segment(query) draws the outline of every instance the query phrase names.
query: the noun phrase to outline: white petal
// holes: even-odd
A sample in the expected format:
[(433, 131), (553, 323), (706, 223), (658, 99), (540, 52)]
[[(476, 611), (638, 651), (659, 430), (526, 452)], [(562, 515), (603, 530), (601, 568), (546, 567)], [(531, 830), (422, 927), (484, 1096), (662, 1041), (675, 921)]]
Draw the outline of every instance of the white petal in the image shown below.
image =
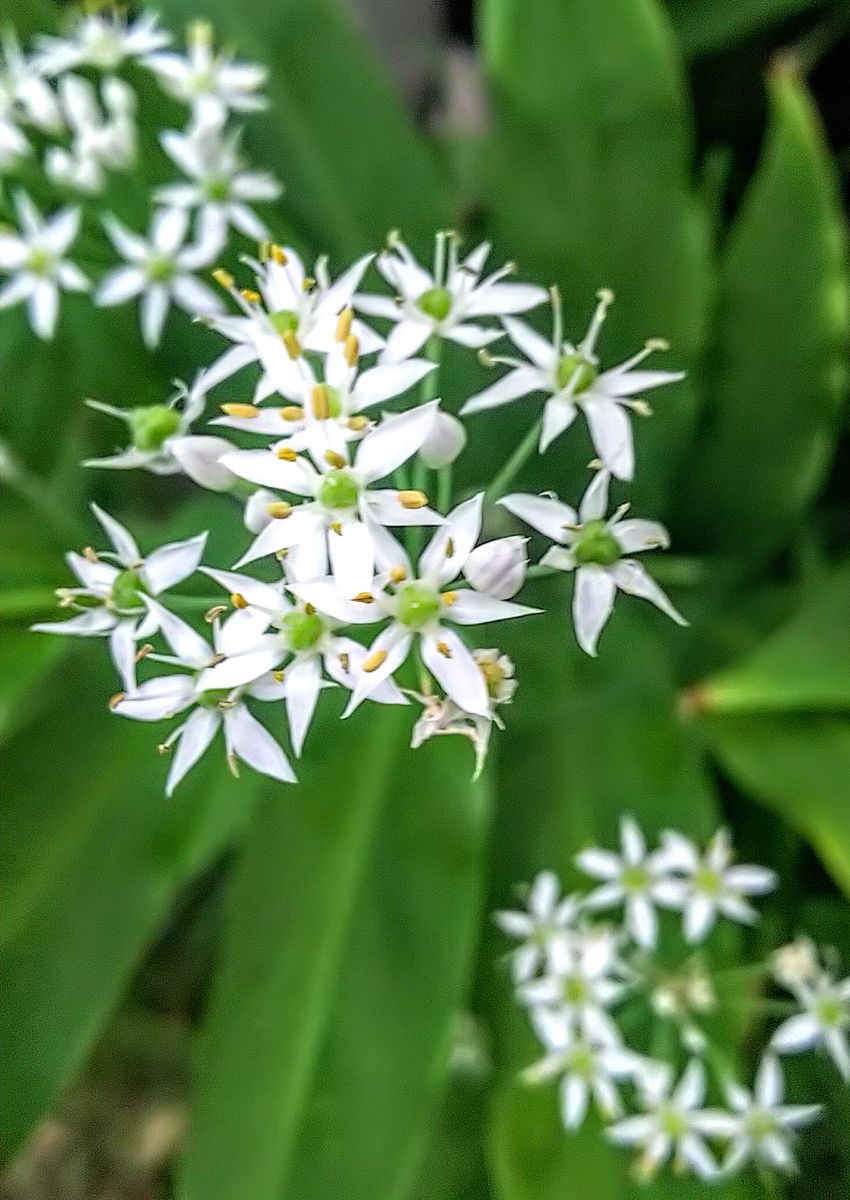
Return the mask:
[(193, 702), (195, 695), (195, 682), (191, 675), (175, 675), (148, 680), (139, 686), (114, 706), (113, 711), (128, 718), (145, 721), (156, 721), (172, 717)]
[(615, 583), (608, 571), (595, 565), (581, 567), (576, 573), (572, 610), (577, 640), (582, 649), (591, 656), (595, 656), (598, 638), (612, 611), (615, 593)]
[(362, 522), (354, 520), (342, 523), (339, 533), (331, 529), (327, 535), (331, 570), (335, 583), (344, 597), (350, 598), (370, 590), (374, 576), (374, 546), (369, 528)]
[(210, 745), (220, 724), (220, 715), (215, 709), (198, 708), (188, 719), (181, 730), (172, 764), (166, 783), (166, 795), (170, 796), (184, 776), (199, 759)]
[(608, 470), (599, 470), (594, 475), (581, 501), (579, 509), (579, 517), (582, 524), (586, 524), (590, 521), (602, 519), (605, 515), (608, 505), (608, 491), (610, 476)]
[(443, 627), (435, 632), (427, 631), (421, 636), (421, 651), (424, 663), (441, 685), (448, 696), (465, 712), (488, 717), (490, 710), (489, 698), (485, 678), (471, 652), (454, 632)]
[(643, 895), (635, 895), (628, 899), (626, 907), (626, 918), (627, 926), (635, 942), (646, 950), (654, 947), (657, 939), (658, 925), (656, 914), (651, 902)]
[(571, 540), (570, 528), (576, 526), (578, 522), (577, 514), (574, 509), (559, 500), (550, 497), (519, 493), (514, 493), (501, 498), (498, 503), (521, 520), (554, 541), (561, 543)]
[(282, 749), (265, 727), (251, 715), (243, 704), (237, 704), (233, 709), (225, 710), (224, 716), (225, 734), (228, 741), (228, 751), (260, 773), (285, 782), (295, 782), (296, 778)]
[(413, 359), (399, 363), (389, 363), (366, 370), (359, 376), (352, 391), (355, 410), (359, 411), (405, 393), (435, 369), (435, 364), (423, 359)]
[(59, 307), (59, 289), (52, 280), (39, 280), (36, 285), (29, 299), (29, 312), (30, 322), (34, 332), (43, 339), (49, 340), (54, 334), (58, 317)]
[(139, 294), (145, 288), (145, 276), (139, 268), (132, 266), (124, 266), (111, 271), (103, 278), (94, 295), (94, 300), (97, 305), (107, 307), (121, 304)]
[(31, 626), (32, 631), (64, 635), (90, 637), (103, 635), (109, 631), (115, 626), (116, 620), (113, 614), (105, 608), (100, 607), (85, 612), (78, 616), (67, 620), (37, 623)]
[(784, 1091), (784, 1083), (783, 1072), (778, 1060), (774, 1055), (766, 1054), (761, 1061), (755, 1080), (754, 1091), (760, 1105), (771, 1109), (782, 1102)]
[(222, 662), (203, 671), (198, 682), (199, 689), (203, 691), (228, 690), (252, 683), (279, 666), (286, 652), (280, 637), (259, 635), (253, 645), (229, 653), (225, 646), (221, 646), (221, 652), (229, 655)]
[(220, 461), (221, 465), (238, 477), (259, 485), (303, 497), (312, 497), (316, 492), (318, 480), (317, 474), (305, 457), (299, 457), (297, 461), (287, 461), (279, 458), (273, 450), (242, 450), (223, 455)]
[(143, 573), (149, 591), (154, 597), (192, 575), (198, 568), (206, 544), (207, 532), (185, 541), (169, 544), (154, 551), (145, 560)]
[(548, 373), (553, 371), (557, 360), (558, 352), (550, 341), (544, 338), (525, 322), (508, 316), (502, 320), (511, 340), (538, 368)]
[(653, 371), (645, 370), (619, 371), (615, 368), (600, 375), (595, 386), (609, 395), (615, 397), (631, 396), (663, 385), (680, 381), (686, 377), (684, 372)]
[(560, 885), (557, 875), (551, 871), (542, 871), (536, 877), (533, 883), (528, 896), (528, 910), (539, 920), (549, 921), (557, 903), (560, 892)]
[(820, 1024), (811, 1013), (806, 1012), (794, 1015), (781, 1024), (774, 1034), (771, 1040), (771, 1047), (779, 1053), (794, 1053), (806, 1050), (813, 1046), (820, 1040), (822, 1032)]
[(296, 757), (300, 757), (304, 741), (312, 720), (321, 687), (321, 671), (318, 658), (314, 656), (298, 659), (285, 670), (286, 705), (292, 748)]
[(129, 692), (135, 688), (136, 680), (135, 664), (136, 644), (136, 625), (134, 621), (128, 620), (120, 620), (115, 625), (110, 635), (110, 651), (112, 659), (122, 681), (123, 687)]
[(397, 491), (386, 489), (369, 489), (362, 498), (364, 515), (370, 526), (390, 526), (395, 527), (430, 526), (443, 524), (443, 518), (427, 505), (421, 508), (407, 508), (402, 504)]
[(631, 424), (626, 411), (613, 401), (588, 399), (582, 405), (586, 416), (597, 455), (616, 478), (623, 480), (631, 480), (634, 473), (634, 451)]
[(117, 556), (124, 567), (130, 567), (140, 564), (141, 556), (138, 546), (126, 528), (93, 502), (91, 508), (113, 546)]
[(646, 854), (646, 841), (642, 832), (636, 821), (628, 815), (624, 815), (620, 822), (620, 831), (621, 841), (625, 861), (633, 865), (642, 862)]
[(690, 943), (701, 942), (707, 935), (716, 920), (716, 907), (712, 900), (702, 895), (693, 895), (687, 902), (684, 912), (684, 931), (686, 940)]
[(431, 431), (438, 405), (434, 402), (417, 407), (404, 413), (386, 418), (380, 426), (366, 436), (358, 446), (354, 464), (357, 471), (366, 482), (373, 482), (391, 474), (418, 451)]
[(657, 522), (640, 519), (627, 519), (611, 524), (609, 528), (624, 554), (629, 554), (657, 548), (669, 548), (669, 536), (665, 527)]
[(170, 295), (167, 289), (159, 284), (154, 284), (143, 293), (140, 306), (140, 312), (142, 335), (146, 346), (150, 349), (154, 349), (158, 346), (170, 303)]
[(306, 541), (321, 538), (324, 542), (326, 535), (322, 522), (313, 509), (303, 510), (295, 509), (287, 519), (273, 519), (261, 531), (247, 551), (234, 565), (237, 568), (263, 557), (272, 555)]
[(694, 1059), (690, 1061), (672, 1095), (673, 1101), (684, 1109), (689, 1110), (696, 1108), (702, 1101), (705, 1094), (706, 1084), (705, 1069), (699, 1060)]
[(740, 865), (729, 868), (725, 874), (725, 884), (735, 891), (747, 895), (761, 895), (766, 894), (775, 889), (778, 883), (778, 878), (775, 872), (763, 867), (752, 865)]
[(222, 438), (204, 435), (190, 435), (183, 437), (168, 438), (167, 449), (182, 469), (184, 474), (200, 486), (215, 491), (225, 492), (230, 490), (236, 480), (231, 472), (221, 465), (220, 458), (231, 450), (231, 444)]
[(621, 866), (620, 860), (616, 855), (609, 851), (594, 847), (590, 847), (580, 852), (576, 856), (575, 861), (580, 870), (594, 878), (606, 880), (612, 880), (619, 877)]
[(646, 599), (681, 626), (685, 626), (689, 623), (675, 608), (661, 589), (638, 562), (626, 559), (614, 564), (610, 571), (616, 584), (623, 592)]
[(290, 584), (290, 591), (301, 600), (313, 606), (317, 611), (346, 624), (370, 624), (382, 620), (385, 611), (374, 599), (371, 603), (354, 602), (343, 596), (332, 578)]
[(427, 340), (432, 330), (430, 323), (401, 319), (387, 338), (386, 344), (379, 357), (379, 362), (383, 364), (399, 362), (412, 357), (418, 353)]
[(568, 397), (556, 396), (548, 400), (544, 406), (543, 419), (539, 448), (541, 453), (545, 452), (552, 443), (572, 425), (578, 411), (574, 403)]
[(154, 215), (151, 226), (151, 241), (158, 251), (165, 255), (172, 256), (184, 242), (188, 228), (189, 216), (185, 210), (172, 208), (158, 210)]
[(538, 373), (530, 368), (516, 368), (492, 385), (468, 399), (461, 408), (461, 416), (501, 406), (541, 389), (541, 381)]
[(458, 577), (478, 539), (481, 527), (484, 493), (479, 493), (460, 504), (448, 514), (444, 523), (434, 535), (420, 558), (419, 567), (421, 577), (435, 580), (436, 586), (441, 586)]
[(358, 676), (350, 699), (343, 716), (347, 717), (385, 681), (398, 669), (408, 656), (412, 642), (412, 636), (397, 625), (391, 625), (381, 632), (369, 648), (365, 662), (382, 652), (386, 653), (386, 657), (375, 670), (368, 672), (361, 670)]
[(548, 300), (548, 293), (544, 288), (532, 285), (513, 283), (496, 283), (477, 288), (463, 306), (465, 316), (501, 315), (524, 312)]
[(151, 598), (145, 597), (146, 606), (156, 616), (159, 627), (176, 657), (183, 663), (198, 668), (206, 666), (213, 655), (208, 643), (188, 624)]
[(465, 588), (457, 591), (455, 601), (444, 609), (443, 618), (457, 624), (466, 625), (474, 625), (540, 613), (542, 610), (533, 608), (503, 600)]
[(173, 283), (173, 296), (176, 303), (185, 311), (194, 316), (206, 316), (221, 311), (222, 306), (219, 297), (205, 284), (191, 275), (186, 274), (176, 277)]
[(563, 1080), (561, 1086), (561, 1118), (565, 1128), (571, 1130), (579, 1128), (583, 1122), (587, 1113), (589, 1098), (589, 1093), (587, 1084), (581, 1076), (571, 1072)]

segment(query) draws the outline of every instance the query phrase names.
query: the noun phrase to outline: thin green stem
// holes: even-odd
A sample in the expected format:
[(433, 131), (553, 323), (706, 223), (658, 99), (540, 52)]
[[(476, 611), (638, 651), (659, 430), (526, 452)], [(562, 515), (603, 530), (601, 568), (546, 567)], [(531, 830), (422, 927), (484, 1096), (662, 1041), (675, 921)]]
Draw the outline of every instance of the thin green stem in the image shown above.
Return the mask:
[(527, 568), (526, 575), (526, 579), (537, 579), (548, 578), (554, 575), (562, 575), (565, 573), (557, 568), (542, 563), (538, 563)]
[(15, 456), (7, 445), (0, 443), (0, 480), (32, 507), (59, 536), (74, 543), (84, 540), (85, 536), (82, 527), (67, 506), (51, 495), (44, 482), (30, 472)]
[[(438, 335), (431, 335), (425, 349), (425, 357), (436, 365), (424, 377), (420, 385), (419, 401), (420, 405), (428, 404), (438, 396), (440, 367), (442, 357), (443, 341)], [(414, 490), (423, 492), (427, 497), (431, 482), (431, 472), (421, 457), (417, 454), (412, 469), (412, 485)], [(422, 543), (422, 528), (409, 526), (406, 537), (406, 547), (413, 562), (418, 558)], [(438, 508), (443, 509), (438, 502)]]
[(444, 515), (448, 512), (451, 506), (453, 486), (453, 469), (451, 463), (439, 469), (437, 476), (437, 508), (440, 513)]
[(535, 422), (519, 445), (501, 470), (487, 487), (485, 493), (487, 501), (492, 503), (500, 498), (534, 452), (537, 446), (542, 425), (542, 417)]

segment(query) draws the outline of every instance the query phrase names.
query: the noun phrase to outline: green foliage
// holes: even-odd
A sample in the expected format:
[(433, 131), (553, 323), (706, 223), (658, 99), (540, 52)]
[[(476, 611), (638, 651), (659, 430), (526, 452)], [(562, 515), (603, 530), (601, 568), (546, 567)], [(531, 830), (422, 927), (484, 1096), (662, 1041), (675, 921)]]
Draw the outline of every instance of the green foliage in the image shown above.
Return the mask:
[(689, 56), (715, 52), (735, 44), (737, 40), (761, 32), (767, 27), (800, 13), (826, 8), (825, 0), (749, 0), (744, 5), (738, 0), (665, 0), (683, 53)]

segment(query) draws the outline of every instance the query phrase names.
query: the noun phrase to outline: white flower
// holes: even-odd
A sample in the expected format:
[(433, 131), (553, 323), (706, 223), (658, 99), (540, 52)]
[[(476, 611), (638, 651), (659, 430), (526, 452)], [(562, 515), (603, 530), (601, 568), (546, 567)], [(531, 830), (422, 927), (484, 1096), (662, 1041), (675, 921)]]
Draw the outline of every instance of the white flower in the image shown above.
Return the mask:
[(431, 336), (438, 336), (468, 347), (481, 348), (501, 336), (501, 331), (477, 324), (474, 318), (526, 311), (545, 301), (547, 294), (541, 287), (502, 282), (515, 268), (510, 264), (482, 279), (481, 275), (490, 250), (489, 244), (482, 243), (462, 261), (458, 261), (458, 238), (452, 233), (439, 232), (437, 236), (433, 270), (429, 271), (418, 263), (405, 243), (395, 234), (391, 235), (388, 248), (377, 258), (377, 268), (397, 293), (395, 299), (373, 295), (357, 295), (353, 305), (360, 312), (389, 319), (396, 323), (382, 354), (383, 361), (400, 361), (416, 354)]
[(211, 224), (223, 241), (230, 226), (258, 243), (269, 236), (266, 227), (249, 206), (255, 202), (270, 202), (278, 199), (283, 189), (270, 173), (247, 170), (239, 150), (240, 130), (226, 135), (217, 125), (193, 123), (186, 132), (168, 131), (161, 133), (160, 138), (163, 149), (188, 178), (188, 182), (164, 185), (155, 192), (156, 201), (165, 206), (200, 210), (200, 219)]
[(102, 80), (100, 91), (102, 109), (92, 84), (77, 75), (67, 75), (60, 80), (59, 91), (62, 108), (72, 135), (71, 148), (52, 146), (45, 156), (45, 170), (54, 181), (90, 193), (101, 191), (106, 183), (106, 170), (121, 170), (130, 167), (136, 156), (135, 92), (115, 76)]
[[(522, 616), (540, 611), (495, 598), (468, 588), (445, 590), (460, 574), (481, 530), (482, 493), (457, 507), (447, 518), (419, 559), (418, 573), (414, 573), (404, 549), (385, 531), (376, 544), (378, 562), (386, 568), (385, 573), (353, 600), (345, 598), (330, 579), (293, 586), (291, 590), (318, 610), (346, 623), (367, 624), (389, 619), (389, 623), (372, 643), (344, 715), (348, 715), (405, 662), (417, 637), (424, 667), (432, 674), (447, 695), (459, 708), (474, 716), (490, 717), (491, 702), (485, 675), (469, 648), (447, 624), (474, 625)], [(420, 408), (391, 419), (394, 424), (424, 410)], [(390, 423), (386, 423), (361, 443), (361, 449)]]
[(850, 1045), (847, 1040), (850, 1027), (850, 978), (838, 981), (822, 970), (814, 981), (802, 981), (787, 985), (803, 1010), (782, 1023), (773, 1036), (771, 1046), (780, 1054), (801, 1052), (817, 1046), (822, 1046), (835, 1063), (845, 1081), (850, 1083)]
[(511, 599), (524, 585), (528, 561), (526, 549), (528, 539), (517, 536), (508, 536), (476, 547), (469, 556), (463, 568), (463, 575), (473, 588), (500, 599)]
[(620, 825), (621, 854), (593, 847), (577, 854), (576, 862), (580, 870), (604, 882), (586, 897), (586, 906), (592, 909), (602, 910), (623, 904), (627, 931), (637, 944), (647, 949), (655, 947), (659, 927), (654, 905), (675, 902), (679, 896), (675, 883), (671, 886), (666, 859), (662, 851), (658, 850), (648, 853), (645, 838), (637, 824), (630, 816), (623, 816)]
[(0, 290), (0, 310), (26, 301), (30, 324), (37, 335), (45, 340), (53, 337), (58, 317), (60, 289), (81, 292), (88, 290), (91, 284), (81, 270), (65, 257), (79, 231), (80, 213), (77, 208), (64, 208), (45, 220), (24, 191), (17, 191), (14, 197), (20, 232), (0, 232), (0, 270), (11, 273), (11, 277)]
[(432, 403), (389, 418), (358, 443), (352, 462), (340, 429), (328, 421), (318, 423), (310, 432), (310, 460), (285, 444), (278, 450), (235, 451), (223, 456), (222, 464), (239, 477), (263, 486), (307, 499), (294, 507), (285, 503), (276, 505), (276, 519), (264, 528), (236, 566), (295, 547), (308, 546), (313, 561), (312, 579), (326, 574), (328, 561), (341, 595), (347, 599), (371, 589), (378, 545), (388, 536), (382, 526), (438, 525), (443, 519), (427, 506), (427, 499), (419, 492), (375, 488), (371, 485), (389, 475), (416, 453), (428, 433), (435, 409)]
[(70, 552), (66, 560), (82, 586), (58, 590), (62, 607), (78, 611), (80, 615), (65, 621), (42, 623), (32, 626), (34, 631), (85, 637), (109, 636), (112, 658), (126, 688), (135, 687), (136, 642), (156, 633), (159, 608), (146, 607), (146, 599), (160, 594), (193, 574), (199, 564), (207, 537), (206, 532), (186, 541), (164, 545), (143, 558), (134, 539), (124, 527), (93, 503), (92, 509), (112, 544), (113, 550), (97, 553), (89, 549), (82, 555)]
[(199, 485), (214, 491), (229, 491), (235, 482), (235, 476), (219, 463), (222, 456), (231, 450), (231, 445), (225, 439), (206, 435), (193, 435), (189, 432), (192, 424), (203, 412), (206, 396), (204, 376), (201, 371), (190, 389), (178, 382), (175, 394), (167, 404), (121, 409), (92, 399), (86, 400), (87, 406), (126, 422), (130, 431), (132, 444), (115, 454), (102, 458), (86, 460), (83, 465), (88, 467), (118, 469), (140, 468), (157, 475), (185, 474)]
[(549, 870), (538, 874), (528, 891), (526, 907), (528, 911), (499, 911), (494, 914), (494, 921), (503, 932), (523, 943), (511, 954), (512, 974), (515, 983), (520, 984), (532, 979), (546, 963), (549, 949), (556, 934), (573, 926), (582, 907), (575, 896), (560, 897), (560, 886), (556, 875)]
[(685, 378), (682, 372), (635, 370), (654, 350), (667, 348), (663, 342), (653, 341), (626, 362), (601, 373), (594, 348), (608, 308), (613, 298), (610, 292), (602, 291), (590, 327), (577, 347), (563, 340), (561, 307), (557, 293), (553, 293), (554, 315), (552, 341), (548, 341), (524, 322), (505, 316), (504, 323), (508, 334), (529, 361), (505, 357), (490, 358), (489, 362), (506, 364), (513, 369), (499, 381), (468, 400), (461, 410), (461, 415), (498, 407), (533, 393), (547, 393), (540, 439), (541, 453), (572, 424), (580, 408), (584, 412), (596, 452), (609, 471), (619, 479), (631, 480), (634, 469), (634, 453), (631, 426), (627, 409), (649, 412), (643, 402), (630, 399), (638, 393)]
[(4, 108), (8, 97), (8, 103), (16, 106), (22, 120), (36, 128), (43, 133), (55, 136), (63, 133), (64, 123), (58, 101), (52, 89), (41, 73), (37, 61), (25, 55), (14, 32), (7, 28), (0, 36), (2, 45), (3, 69), (0, 75), (0, 103)]
[(155, 53), (146, 57), (145, 65), (154, 72), (164, 91), (191, 107), (196, 118), (205, 122), (220, 123), (231, 112), (246, 112), (262, 110), (268, 105), (266, 99), (258, 94), (266, 82), (267, 74), (265, 68), (257, 64), (236, 62), (229, 56), (214, 53), (212, 26), (205, 22), (197, 20), (189, 29), (187, 53), (183, 55), (172, 51)]
[(130, 22), (116, 10), (108, 13), (88, 13), (80, 17), (67, 38), (44, 36), (39, 38), (34, 64), (41, 73), (47, 76), (54, 76), (84, 66), (112, 72), (128, 59), (139, 59), (168, 45), (171, 39), (169, 34), (159, 27), (156, 13), (146, 12)]
[(547, 1029), (554, 1023), (565, 1021), (573, 1033), (596, 1044), (612, 1044), (618, 1041), (617, 1029), (608, 1011), (622, 999), (628, 987), (625, 977), (625, 969), (618, 956), (618, 937), (606, 930), (590, 928), (558, 932), (552, 935), (547, 945), (545, 973), (538, 978), (519, 985), (517, 998), (532, 1010), (532, 1021), (539, 1036), (546, 1045), (550, 1040)]
[(264, 679), (259, 676), (248, 686), (230, 690), (206, 690), (203, 681), (205, 674), (230, 648), (231, 627), (228, 622), (213, 625), (214, 643), (213, 648), (187, 624), (150, 599), (146, 603), (173, 652), (173, 657), (148, 655), (151, 660), (169, 663), (185, 670), (178, 674), (156, 677), (140, 685), (112, 705), (113, 711), (136, 720), (151, 721), (166, 719), (192, 708), (192, 714), (160, 745), (161, 752), (167, 752), (176, 744), (177, 748), (166, 783), (166, 794), (170, 796), (180, 781), (208, 748), (219, 729), (223, 729), (228, 764), (234, 775), (238, 774), (238, 761), (245, 762), (259, 772), (284, 782), (295, 782), (295, 776), (279, 744), (249, 711), (245, 699), (278, 700), (285, 696), (285, 685), (271, 678)]
[[(440, 411), (437, 415), (431, 433), (420, 450), (420, 457), (429, 469), (438, 470), (454, 462), (466, 446), (467, 436), (463, 424), (452, 414)], [(416, 359), (408, 359), (402, 366), (420, 361)], [(378, 369), (393, 369), (388, 365)]]
[(795, 1130), (816, 1120), (823, 1110), (821, 1105), (783, 1105), (784, 1083), (782, 1071), (776, 1058), (768, 1054), (762, 1061), (755, 1079), (754, 1094), (736, 1084), (727, 1085), (727, 1097), (730, 1108), (728, 1136), (731, 1144), (722, 1168), (724, 1174), (731, 1174), (751, 1162), (792, 1174), (797, 1169), (792, 1148)]
[(211, 387), (221, 383), (246, 366), (259, 362), (263, 370), (254, 396), (257, 402), (276, 393), (288, 394), (288, 389), (299, 388), (303, 379), (301, 356), (303, 351), (326, 353), (335, 348), (341, 323), (346, 336), (353, 335), (360, 352), (369, 354), (384, 343), (365, 323), (353, 320), (348, 305), (373, 256), (365, 255), (333, 282), (330, 278), (325, 258), (316, 261), (313, 276), (308, 276), (301, 258), (292, 249), (271, 245), (265, 263), (246, 258), (255, 275), (256, 289), (237, 289), (232, 276), (219, 270), (215, 275), (241, 309), (242, 316), (224, 315), (207, 320), (207, 324), (235, 344), (207, 369)]
[(775, 888), (777, 880), (774, 872), (764, 867), (732, 863), (733, 852), (727, 830), (720, 829), (714, 836), (702, 855), (694, 843), (675, 831), (666, 831), (662, 837), (662, 851), (668, 870), (678, 872), (684, 877), (679, 884), (679, 899), (675, 906), (683, 908), (685, 937), (690, 942), (700, 942), (708, 935), (719, 915), (750, 925), (758, 919), (758, 914), (745, 897), (764, 895)]
[(666, 529), (658, 523), (639, 519), (623, 519), (628, 506), (621, 506), (609, 520), (605, 518), (608, 501), (609, 471), (599, 470), (584, 495), (577, 515), (571, 507), (552, 497), (515, 493), (498, 501), (512, 513), (557, 543), (542, 557), (541, 564), (576, 574), (572, 608), (577, 641), (588, 654), (595, 655), (598, 638), (612, 611), (617, 590), (648, 600), (680, 625), (688, 624), (641, 565), (628, 555), (656, 548), (666, 548), (669, 543)]
[(111, 214), (104, 218), (105, 229), (115, 248), (129, 264), (110, 271), (100, 283), (95, 296), (96, 303), (102, 306), (115, 306), (141, 295), (140, 310), (142, 334), (147, 347), (153, 348), (158, 345), (169, 307), (172, 302), (193, 315), (211, 315), (222, 310), (219, 299), (208, 286), (195, 277), (193, 272), (210, 264), (221, 250), (221, 240), (217, 231), (207, 229), (193, 244), (185, 245), (189, 222), (189, 213), (175, 209), (163, 209), (154, 214), (148, 240), (130, 231)]
[(14, 95), (6, 80), (0, 79), (0, 169), (4, 170), (16, 167), (32, 150), (26, 135), (20, 127), (22, 116), (16, 104)]
[[(292, 602), (284, 595), (284, 583), (268, 584), (234, 572), (204, 569), (207, 574), (229, 592), (238, 609), (228, 622), (229, 635), (228, 648), (220, 663), (208, 669), (201, 678), (201, 686), (208, 690), (229, 689), (255, 680), (259, 663), (264, 673), (285, 666), (279, 674), (286, 687), (284, 696), (293, 751), (299, 757), (313, 717), (320, 692), (323, 687), (322, 668), (337, 683), (350, 689), (367, 652), (362, 645), (337, 633), (338, 625), (300, 601)], [(389, 679), (372, 698), (382, 703), (406, 704), (406, 699)]]
[(522, 1072), (522, 1080), (532, 1086), (560, 1077), (561, 1120), (566, 1130), (572, 1131), (581, 1127), (587, 1115), (591, 1098), (603, 1119), (612, 1120), (622, 1116), (623, 1108), (617, 1086), (619, 1082), (641, 1076), (645, 1069), (642, 1059), (616, 1040), (600, 1043), (581, 1036), (577, 1037), (569, 1021), (551, 1013), (539, 1014), (536, 1022), (543, 1031), (548, 1052), (541, 1060)]
[(704, 1135), (724, 1136), (728, 1128), (728, 1115), (719, 1111), (701, 1108), (705, 1096), (706, 1084), (704, 1068), (698, 1060), (690, 1062), (677, 1085), (673, 1087), (673, 1074), (669, 1069), (648, 1073), (642, 1082), (643, 1101), (647, 1111), (642, 1115), (628, 1117), (607, 1129), (606, 1134), (615, 1144), (638, 1146), (642, 1152), (638, 1167), (641, 1177), (649, 1178), (672, 1156), (678, 1169), (691, 1171), (699, 1178), (706, 1180), (718, 1178), (719, 1168), (704, 1139)]

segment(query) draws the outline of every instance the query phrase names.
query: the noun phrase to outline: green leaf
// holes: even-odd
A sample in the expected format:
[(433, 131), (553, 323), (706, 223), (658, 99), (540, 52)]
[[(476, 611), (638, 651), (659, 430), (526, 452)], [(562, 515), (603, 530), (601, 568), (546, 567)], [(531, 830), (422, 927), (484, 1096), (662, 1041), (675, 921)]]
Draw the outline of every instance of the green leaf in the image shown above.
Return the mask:
[(747, 0), (746, 4), (738, 0), (665, 0), (681, 46), (686, 55), (692, 56), (719, 51), (733, 45), (741, 39), (753, 35), (800, 13), (828, 7), (823, 0)]
[[(235, 44), (241, 54), (269, 66), (269, 116), (252, 117), (246, 128), (246, 142), (258, 166), (276, 171), (286, 186), (285, 206), (313, 246), (347, 258), (381, 245), (389, 229), (398, 226), (415, 241), (431, 238), (435, 228), (449, 221), (450, 207), (446, 183), (428, 151), (410, 125), (371, 51), (353, 27), (352, 20), (341, 0), (285, 0), (258, 6), (235, 5), (228, 0), (208, 0), (203, 15), (214, 23), (224, 42)], [(157, 7), (172, 26), (197, 16), (196, 0), (166, 0)]]
[(724, 257), (704, 375), (707, 420), (682, 506), (683, 518), (704, 543), (749, 555), (792, 537), (802, 514), (823, 483), (835, 446), (847, 378), (848, 292), (843, 225), (834, 175), (815, 110), (803, 85), (788, 68), (780, 68), (769, 78), (770, 120), (762, 158), (731, 233)]
[[(486, 66), (495, 101), (492, 174), (487, 202), (493, 230), (506, 254), (519, 260), (522, 271), (561, 285), (566, 304), (567, 334), (575, 339), (584, 332), (599, 287), (611, 287), (618, 297), (599, 345), (603, 365), (613, 364), (640, 349), (648, 337), (668, 337), (674, 349), (658, 365), (687, 367), (701, 347), (708, 277), (706, 219), (692, 192), (689, 176), (690, 147), (683, 87), (670, 36), (656, 5), (648, 0), (577, 0), (559, 4), (522, 0), (486, 0), (481, 9), (481, 28)], [(656, 504), (665, 500), (681, 451), (690, 439), (697, 416), (693, 391), (685, 384), (658, 392), (653, 421), (637, 425), (639, 470), (633, 491), (636, 502)], [(563, 458), (563, 453), (548, 460), (550, 488), (563, 481), (550, 475)], [(591, 456), (589, 439), (581, 442), (581, 465)]]
[(180, 1194), (186, 1200), (262, 1200), (321, 1195), (380, 1198), (403, 1195), (412, 1180), (426, 1136), (425, 1120), (444, 1072), (451, 1020), (463, 990), (477, 905), (483, 808), (481, 791), (466, 784), (471, 763), (468, 748), (434, 743), (410, 759), (405, 712), (376, 708), (341, 727), (334, 713), (313, 733), (312, 746), (327, 746), (324, 756), (312, 752), (302, 765), (302, 783), (281, 802), (264, 805), (246, 846), (235, 883), (232, 916), (200, 1052), (193, 1127)]
[(703, 715), (699, 726), (726, 772), (740, 788), (777, 812), (807, 839), (841, 887), (850, 895), (850, 809), (847, 796), (847, 781), (850, 777), (850, 719), (824, 714), (753, 714)]

